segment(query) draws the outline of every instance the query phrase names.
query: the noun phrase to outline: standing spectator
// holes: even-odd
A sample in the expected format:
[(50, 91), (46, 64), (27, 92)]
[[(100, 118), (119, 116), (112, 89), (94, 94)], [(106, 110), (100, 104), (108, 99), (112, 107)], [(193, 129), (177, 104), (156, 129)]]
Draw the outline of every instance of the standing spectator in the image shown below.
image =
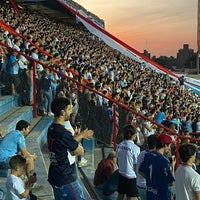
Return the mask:
[(162, 108), (161, 108), (159, 112), (158, 110), (158, 115), (157, 113), (155, 121), (160, 124), (162, 124), (162, 123), (166, 118), (166, 114), (165, 116), (166, 109)]
[(181, 94), (184, 94), (185, 88), (185, 84), (184, 86), (185, 78), (183, 74), (181, 77), (179, 77), (180, 91)]
[(123, 200), (125, 195), (127, 198), (127, 200), (133, 200), (137, 197), (139, 196), (136, 184), (136, 170), (135, 172), (137, 162), (137, 158), (140, 152), (140, 148), (133, 142), (136, 140), (137, 134), (136, 129), (134, 126), (130, 125), (126, 125), (123, 129), (123, 135), (124, 139), (117, 147), (117, 158), (119, 170), (119, 179), (118, 196), (118, 200)]
[(140, 164), (143, 162), (146, 152), (147, 153), (151, 151), (154, 151), (156, 149), (156, 145), (157, 137), (156, 135), (150, 135), (147, 139), (147, 141), (148, 149), (144, 149), (146, 150), (141, 151), (137, 159), (138, 160), (137, 163), (136, 171), (137, 173), (137, 179), (136, 177), (137, 186), (139, 194), (141, 200), (146, 200), (146, 182), (145, 178), (138, 173), (139, 171)]
[(68, 198), (72, 200), (75, 199), (84, 200), (83, 191), (78, 181), (76, 164), (74, 163), (70, 164), (68, 157), (69, 150), (72, 155), (83, 155), (84, 151), (83, 147), (76, 141), (70, 132), (65, 129), (64, 125), (65, 121), (69, 120), (70, 116), (72, 112), (72, 105), (71, 101), (67, 98), (61, 97), (62, 98), (57, 98), (52, 101), (51, 106), (52, 111), (54, 114), (54, 122), (50, 126), (48, 130), (47, 137), (48, 146), (50, 158), (50, 165), (48, 175), (48, 180), (52, 187), (54, 192), (55, 200), (59, 200)]
[(16, 52), (12, 52), (12, 53), (9, 58), (8, 65), (9, 73), (11, 77), (12, 87), (11, 89), (12, 93), (13, 94), (17, 94), (15, 93), (19, 91), (20, 80), (18, 72), (19, 70), (19, 65), (18, 63), (20, 59), (21, 58), (17, 57), (17, 53)]
[(42, 106), (44, 110), (44, 113), (50, 116), (54, 115), (53, 114), (51, 111), (52, 94), (51, 83), (51, 81), (49, 77), (48, 76), (48, 70), (43, 70), (41, 73), (41, 77), (39, 81), (39, 87), (40, 93), (43, 98), (42, 97), (43, 102), (42, 100)]
[(172, 123), (176, 125), (176, 130), (179, 132), (180, 131), (181, 123), (179, 118), (179, 114), (175, 113), (174, 114), (171, 120), (169, 121)]
[(19, 152), (24, 156), (26, 157), (26, 166), (27, 164), (26, 170), (27, 176), (30, 177), (34, 172), (34, 160), (38, 159), (35, 153), (32, 154), (28, 152), (26, 147), (25, 140), (25, 135), (26, 137), (29, 132), (29, 129), (30, 125), (27, 121), (23, 120), (20, 120), (16, 125), (16, 130), (12, 131), (5, 135), (1, 141), (0, 146), (0, 168), (10, 168), (9, 163), (11, 157), (15, 155)]
[(156, 144), (156, 151), (148, 152), (150, 153), (145, 154), (144, 160), (141, 164), (139, 168), (139, 171), (141, 175), (145, 177), (146, 181), (146, 200), (171, 200), (172, 198), (171, 191), (169, 191), (169, 186), (171, 186), (174, 181), (174, 170), (175, 162), (173, 159), (172, 164), (173, 165), (170, 165), (170, 161), (163, 155), (169, 152), (171, 147), (171, 144), (173, 141), (170, 135), (163, 133), (158, 136), (158, 138)]
[(33, 94), (33, 85), (34, 85), (33, 81), (34, 83), (33, 78), (33, 69), (32, 65), (29, 65), (27, 70), (26, 71), (27, 80), (29, 88), (29, 96), (28, 94), (29, 98), (28, 96), (29, 101), (29, 105), (33, 105), (33, 99), (34, 101)]
[(200, 200), (200, 175), (194, 170), (192, 166), (195, 162), (196, 158), (196, 150), (197, 152), (195, 145), (191, 144), (184, 144), (179, 147), (179, 154), (181, 159), (181, 163), (177, 169), (175, 173), (175, 188), (176, 200)]
[(200, 116), (198, 116), (196, 122), (196, 134), (197, 132), (199, 136), (200, 132)]
[[(2, 70), (3, 71), (6, 72), (6, 66), (8, 62), (7, 56), (8, 52), (6, 48), (2, 46), (0, 46), (0, 75)], [(4, 38), (2, 37), (0, 37), (0, 42), (4, 42)]]

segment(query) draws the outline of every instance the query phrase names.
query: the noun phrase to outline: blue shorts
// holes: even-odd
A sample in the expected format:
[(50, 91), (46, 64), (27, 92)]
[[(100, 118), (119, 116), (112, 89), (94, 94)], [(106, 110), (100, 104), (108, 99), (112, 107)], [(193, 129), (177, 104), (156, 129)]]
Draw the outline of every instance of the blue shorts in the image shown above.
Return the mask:
[(55, 200), (85, 200), (83, 193), (82, 187), (81, 186), (78, 181), (79, 180), (77, 180), (73, 182), (62, 186), (60, 187), (52, 185), (54, 193)]

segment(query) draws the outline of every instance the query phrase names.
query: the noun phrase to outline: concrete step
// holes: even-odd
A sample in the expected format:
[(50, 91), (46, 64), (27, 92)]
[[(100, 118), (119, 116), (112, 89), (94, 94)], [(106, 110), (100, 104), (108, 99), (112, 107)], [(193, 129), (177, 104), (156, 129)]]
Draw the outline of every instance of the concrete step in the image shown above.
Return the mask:
[(16, 100), (14, 96), (0, 96), (0, 115), (4, 114), (5, 113), (11, 109), (16, 106)]
[(14, 107), (9, 110), (0, 116), (0, 129), (3, 138), (3, 135), (4, 137), (6, 133), (12, 130), (15, 130), (17, 122), (20, 120), (25, 120), (30, 122), (33, 118), (33, 110), (31, 106), (25, 106), (21, 107)]
[(3, 137), (7, 132), (8, 132), (15, 129), (16, 125), (17, 122), (22, 119), (29, 121), (31, 121), (33, 118), (32, 110), (33, 110), (31, 106), (27, 106), (19, 107), (18, 104), (18, 97), (16, 96), (11, 96), (8, 95), (4, 96), (0, 96), (0, 131)]
[(33, 190), (33, 192), (36, 196), (49, 200), (53, 200), (54, 198), (52, 189), (50, 185), (47, 180), (47, 169), (43, 155), (41, 149), (44, 145), (46, 142), (47, 129), (52, 122), (53, 121), (53, 117), (43, 116), (33, 128), (30, 133), (26, 139), (26, 144), (29, 151), (36, 154), (38, 158), (37, 159), (35, 162), (35, 171), (37, 174), (37, 182), (43, 186), (41, 190)]

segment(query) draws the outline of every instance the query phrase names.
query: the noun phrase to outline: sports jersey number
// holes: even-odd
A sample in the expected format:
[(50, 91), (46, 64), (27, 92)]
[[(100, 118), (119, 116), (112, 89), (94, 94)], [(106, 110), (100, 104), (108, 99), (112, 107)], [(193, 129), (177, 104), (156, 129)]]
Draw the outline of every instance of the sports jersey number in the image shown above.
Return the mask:
[(152, 170), (152, 165), (149, 166), (149, 171), (150, 181), (152, 181), (152, 174), (153, 168)]

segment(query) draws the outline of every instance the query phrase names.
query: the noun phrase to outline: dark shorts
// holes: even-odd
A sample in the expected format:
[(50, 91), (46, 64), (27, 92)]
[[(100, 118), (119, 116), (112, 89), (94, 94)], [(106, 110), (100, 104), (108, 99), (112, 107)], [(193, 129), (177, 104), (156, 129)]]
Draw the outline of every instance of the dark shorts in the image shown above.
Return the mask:
[(18, 89), (20, 84), (20, 79), (18, 74), (12, 74), (11, 77), (12, 83), (14, 84), (16, 89)]
[(119, 181), (118, 192), (121, 194), (126, 194), (128, 198), (129, 197), (138, 197), (139, 195), (138, 190), (136, 184), (136, 178), (130, 179), (129, 179), (125, 177), (120, 174), (119, 175)]

